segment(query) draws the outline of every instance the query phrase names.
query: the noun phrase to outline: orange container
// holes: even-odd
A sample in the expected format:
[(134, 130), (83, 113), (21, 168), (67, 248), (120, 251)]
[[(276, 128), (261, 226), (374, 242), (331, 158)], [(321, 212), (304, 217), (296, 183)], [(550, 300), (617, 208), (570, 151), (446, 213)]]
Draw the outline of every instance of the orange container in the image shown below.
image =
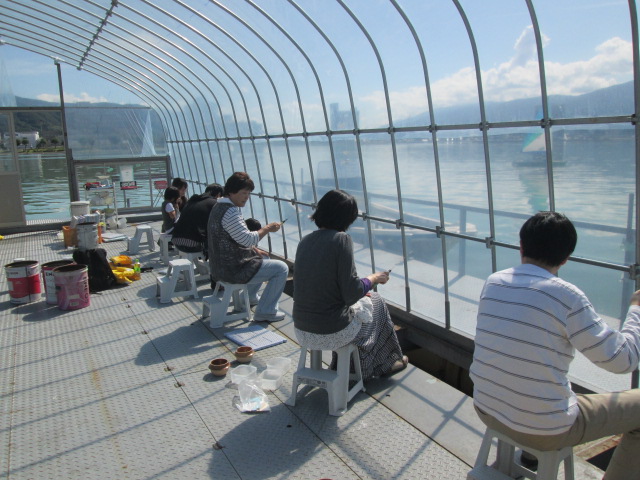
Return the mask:
[(77, 244), (77, 233), (76, 229), (68, 226), (63, 226), (63, 236), (65, 247), (76, 246)]

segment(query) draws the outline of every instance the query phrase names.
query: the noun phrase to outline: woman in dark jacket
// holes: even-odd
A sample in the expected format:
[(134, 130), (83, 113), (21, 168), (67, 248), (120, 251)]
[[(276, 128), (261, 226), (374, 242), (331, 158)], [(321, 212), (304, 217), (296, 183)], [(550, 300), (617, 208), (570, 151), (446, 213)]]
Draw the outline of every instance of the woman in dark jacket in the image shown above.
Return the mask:
[(223, 187), (216, 182), (207, 186), (203, 194), (194, 194), (187, 202), (180, 213), (180, 220), (176, 223), (172, 233), (172, 242), (178, 250), (189, 253), (198, 252), (203, 252), (204, 259), (208, 258), (207, 237), (207, 225), (210, 213), (218, 198), (222, 196)]
[(294, 270), (293, 316), (296, 335), (300, 344), (311, 349), (334, 350), (352, 342), (358, 347), (364, 379), (400, 371), (406, 367), (408, 360), (402, 353), (386, 304), (379, 294), (370, 290), (377, 284), (385, 284), (389, 279), (389, 271), (377, 272), (362, 278), (358, 277), (355, 266), (352, 240), (346, 231), (359, 215), (356, 198), (341, 190), (332, 190), (323, 196), (311, 218), (319, 229), (303, 238), (297, 248)]

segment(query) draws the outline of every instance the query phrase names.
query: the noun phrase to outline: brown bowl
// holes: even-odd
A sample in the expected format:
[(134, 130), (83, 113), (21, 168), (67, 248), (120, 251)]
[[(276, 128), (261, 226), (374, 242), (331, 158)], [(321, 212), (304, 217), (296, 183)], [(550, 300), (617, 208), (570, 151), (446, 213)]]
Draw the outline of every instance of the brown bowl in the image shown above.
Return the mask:
[(241, 346), (237, 348), (234, 354), (236, 359), (239, 363), (250, 363), (254, 354), (253, 348), (249, 346)]
[(212, 374), (216, 376), (225, 376), (228, 371), (230, 367), (229, 361), (223, 358), (219, 358), (211, 361), (209, 365), (209, 368)]

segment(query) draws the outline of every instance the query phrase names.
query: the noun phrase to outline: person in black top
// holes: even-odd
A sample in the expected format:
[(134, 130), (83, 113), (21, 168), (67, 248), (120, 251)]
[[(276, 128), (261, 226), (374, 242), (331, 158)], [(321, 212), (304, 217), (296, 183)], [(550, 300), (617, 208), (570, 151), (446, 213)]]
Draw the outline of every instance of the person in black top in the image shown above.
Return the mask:
[(207, 224), (210, 212), (219, 197), (222, 195), (223, 187), (216, 182), (207, 186), (203, 194), (196, 194), (191, 197), (181, 211), (179, 219), (172, 232), (172, 243), (178, 250), (189, 253), (198, 252), (202, 252), (206, 260), (208, 258), (207, 251)]

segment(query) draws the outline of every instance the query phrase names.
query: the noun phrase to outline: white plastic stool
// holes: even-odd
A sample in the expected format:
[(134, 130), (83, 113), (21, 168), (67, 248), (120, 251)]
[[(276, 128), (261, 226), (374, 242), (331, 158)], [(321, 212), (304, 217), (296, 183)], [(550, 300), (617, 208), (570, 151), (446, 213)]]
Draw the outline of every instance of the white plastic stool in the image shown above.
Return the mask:
[[(128, 237), (128, 244), (127, 249), (130, 254), (134, 254), (138, 253), (140, 246), (145, 246), (149, 248), (149, 250), (154, 251), (155, 249), (155, 245), (153, 239), (153, 231), (151, 225), (137, 225), (135, 235), (132, 237)], [(143, 234), (146, 234), (146, 241), (141, 242)]]
[[(333, 416), (341, 416), (346, 412), (348, 402), (360, 391), (365, 391), (362, 375), (358, 349), (355, 345), (349, 344), (335, 350), (338, 358), (336, 371), (322, 367), (322, 350), (310, 350), (302, 346), (298, 367), (293, 376), (292, 393), (285, 404), (295, 406), (298, 386), (302, 383), (327, 390), (329, 402), (329, 414)], [(305, 367), (307, 351), (310, 353), (310, 367)], [(355, 373), (350, 375), (351, 358), (353, 361)], [(355, 380), (356, 384), (349, 390), (349, 380)]]
[(165, 265), (169, 265), (169, 243), (171, 242), (172, 236), (171, 234), (161, 233), (158, 241), (160, 249), (160, 258), (161, 262)]
[[(157, 293), (160, 297), (160, 303), (169, 303), (173, 297), (191, 295), (195, 298), (198, 298), (198, 294), (193, 264), (189, 260), (183, 259), (170, 260), (166, 275), (157, 277)], [(183, 276), (186, 289), (177, 291), (176, 286), (181, 275)]]
[[(467, 480), (482, 480), (486, 479), (507, 480), (521, 476), (525, 478), (539, 480), (556, 480), (559, 469), (560, 463), (564, 461), (564, 480), (574, 480), (574, 472), (573, 451), (572, 447), (566, 447), (559, 450), (549, 451), (542, 451), (521, 445), (500, 432), (487, 428), (473, 469), (467, 474)], [(535, 456), (538, 460), (537, 473), (514, 461), (516, 447), (525, 450)], [(497, 460), (494, 466), (486, 465), (494, 437), (498, 440)]]
[[(244, 319), (251, 320), (250, 302), (248, 288), (248, 284), (234, 284), (218, 281), (212, 295), (203, 297), (203, 311), (202, 318), (206, 318), (210, 313), (210, 321), (209, 323), (211, 328), (221, 328), (225, 322), (240, 319)], [(237, 311), (230, 313), (227, 312), (233, 298), (234, 307)], [(217, 295), (220, 287), (225, 288), (221, 299)]]
[(196, 275), (196, 281), (206, 280), (209, 281), (210, 279), (210, 273), (209, 266), (208, 262), (204, 260), (202, 252), (187, 252), (179, 251), (179, 258), (187, 259), (193, 263), (195, 269)]

